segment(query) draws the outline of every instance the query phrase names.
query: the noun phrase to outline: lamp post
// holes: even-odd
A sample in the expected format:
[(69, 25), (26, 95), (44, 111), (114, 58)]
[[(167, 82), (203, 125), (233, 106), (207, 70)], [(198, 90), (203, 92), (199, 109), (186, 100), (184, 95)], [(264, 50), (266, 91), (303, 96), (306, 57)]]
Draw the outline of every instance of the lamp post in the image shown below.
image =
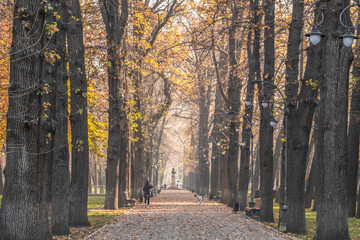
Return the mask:
[[(282, 110), (284, 114), (284, 119), (285, 141), (285, 153), (284, 174), (284, 204), (281, 210), (281, 215), (280, 230), (286, 230), (287, 226), (287, 208), (288, 210), (287, 201), (287, 194), (288, 164), (288, 115), (289, 111), (285, 97), (281, 91), (278, 87), (278, 86), (270, 82), (259, 80), (254, 80), (250, 82), (253, 84), (258, 83), (262, 83), (266, 84), (270, 87), (277, 90), (279, 93), (284, 103), (284, 107)], [(277, 122), (274, 117), (273, 119), (272, 117), (269, 124), (273, 127), (275, 127)]]
[[(343, 21), (343, 17), (345, 12), (351, 8), (356, 6), (360, 8), (360, 0), (353, 0), (356, 2), (344, 8), (340, 14), (339, 19), (340, 22), (343, 27), (346, 28), (346, 32), (342, 35), (338, 37), (343, 40), (343, 42), (344, 46), (349, 47), (353, 46), (354, 39), (358, 39), (360, 37), (355, 36), (352, 32), (351, 30), (356, 28), (352, 24), (349, 26), (345, 25)], [(311, 4), (310, 6), (306, 12), (306, 19), (309, 24), (313, 27), (312, 31), (306, 34), (305, 35), (305, 36), (310, 37), (310, 42), (314, 45), (318, 44), (321, 40), (322, 37), (326, 36), (317, 29), (324, 21), (324, 15), (322, 11), (321, 14), (321, 19), (319, 23), (311, 23), (308, 18), (311, 9), (317, 4), (321, 2), (327, 2), (330, 0), (318, 0)]]

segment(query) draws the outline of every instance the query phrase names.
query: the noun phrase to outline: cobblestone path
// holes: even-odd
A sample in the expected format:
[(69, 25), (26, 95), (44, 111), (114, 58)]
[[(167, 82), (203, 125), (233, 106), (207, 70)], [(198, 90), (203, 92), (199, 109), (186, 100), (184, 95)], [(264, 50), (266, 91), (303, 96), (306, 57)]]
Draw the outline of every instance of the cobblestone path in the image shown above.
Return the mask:
[(114, 223), (105, 226), (84, 239), (107, 239), (111, 240), (120, 239), (197, 239), (230, 239), (253, 240), (262, 239), (267, 240), (290, 239), (294, 239), (247, 217), (242, 213), (232, 214), (232, 209), (224, 205), (215, 202), (209, 201), (204, 204), (198, 205), (194, 196), (191, 192), (183, 190), (166, 190), (150, 200), (150, 208), (145, 208), (144, 204), (139, 204), (135, 207), (123, 215)]

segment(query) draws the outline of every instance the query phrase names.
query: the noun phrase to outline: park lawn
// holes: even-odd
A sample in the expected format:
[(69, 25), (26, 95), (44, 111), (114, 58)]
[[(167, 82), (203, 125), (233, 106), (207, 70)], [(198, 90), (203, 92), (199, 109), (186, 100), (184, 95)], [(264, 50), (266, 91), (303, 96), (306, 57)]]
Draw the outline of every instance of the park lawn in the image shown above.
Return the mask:
[(54, 240), (73, 240), (82, 239), (94, 232), (105, 225), (112, 222), (119, 216), (123, 214), (131, 208), (127, 207), (121, 208), (118, 210), (113, 210), (95, 209), (93, 208), (98, 208), (104, 205), (105, 200), (105, 196), (89, 196), (88, 201), (88, 209), (93, 209), (88, 214), (88, 218), (90, 223), (90, 227), (74, 228), (70, 228), (70, 236), (54, 236)]
[[(304, 235), (288, 233), (288, 235), (296, 237), (300, 239), (309, 240), (313, 239), (315, 235), (316, 231), (316, 211), (311, 211), (311, 209), (306, 209), (305, 215), (306, 217), (307, 234)], [(360, 240), (360, 219), (353, 218), (349, 218), (348, 220), (350, 236), (352, 240)], [(274, 217), (275, 223), (265, 223), (265, 224), (277, 229), (278, 229), (279, 211), (279, 207), (277, 203), (274, 203)]]
[(100, 206), (104, 206), (105, 198), (105, 196), (89, 196), (88, 199), (88, 209), (92, 209), (102, 207)]

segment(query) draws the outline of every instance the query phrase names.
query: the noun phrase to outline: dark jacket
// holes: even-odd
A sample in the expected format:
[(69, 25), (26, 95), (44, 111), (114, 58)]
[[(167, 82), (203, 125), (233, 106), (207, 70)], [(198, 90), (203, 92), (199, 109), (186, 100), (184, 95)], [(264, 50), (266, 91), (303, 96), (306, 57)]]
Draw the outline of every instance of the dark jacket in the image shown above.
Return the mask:
[(150, 189), (154, 187), (147, 181), (144, 187), (143, 188), (144, 195), (150, 195)]

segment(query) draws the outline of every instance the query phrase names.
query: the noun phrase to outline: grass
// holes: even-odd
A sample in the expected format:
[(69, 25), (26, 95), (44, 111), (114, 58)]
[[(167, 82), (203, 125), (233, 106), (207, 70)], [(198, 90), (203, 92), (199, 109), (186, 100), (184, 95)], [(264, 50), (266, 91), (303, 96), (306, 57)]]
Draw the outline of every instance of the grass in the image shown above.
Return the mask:
[[(314, 238), (316, 231), (316, 211), (311, 211), (311, 209), (306, 209), (305, 215), (306, 219), (307, 234), (304, 235), (300, 234), (296, 234), (288, 233), (288, 235), (293, 236), (300, 239), (309, 240)], [(349, 218), (348, 220), (349, 230), (350, 236), (352, 240), (360, 240), (360, 219), (354, 218)], [(274, 203), (274, 217), (275, 223), (264, 223), (276, 229), (278, 229), (279, 211), (279, 205), (276, 203)]]
[(93, 209), (88, 214), (88, 218), (90, 223), (90, 227), (74, 228), (70, 228), (70, 235), (66, 236), (54, 236), (54, 240), (73, 240), (82, 239), (88, 235), (89, 235), (105, 225), (114, 221), (118, 217), (126, 212), (130, 208), (122, 208), (118, 210), (113, 210), (95, 209), (100, 207), (104, 205), (105, 200), (105, 196), (89, 196), (88, 201), (88, 210)]
[[(70, 228), (70, 235), (66, 236), (54, 236), (54, 240), (73, 240), (82, 239), (88, 235), (89, 235), (105, 225), (112, 222), (119, 216), (125, 213), (130, 208), (122, 208), (118, 210), (114, 210), (94, 209), (99, 208), (103, 206), (105, 201), (105, 196), (89, 196), (88, 201), (88, 209), (91, 210), (88, 214), (88, 218), (90, 223), (90, 227), (74, 228)], [(0, 208), (1, 204), (2, 195), (0, 195)]]
[(105, 200), (105, 196), (89, 196), (88, 199), (88, 209), (91, 209), (98, 208), (104, 205)]

